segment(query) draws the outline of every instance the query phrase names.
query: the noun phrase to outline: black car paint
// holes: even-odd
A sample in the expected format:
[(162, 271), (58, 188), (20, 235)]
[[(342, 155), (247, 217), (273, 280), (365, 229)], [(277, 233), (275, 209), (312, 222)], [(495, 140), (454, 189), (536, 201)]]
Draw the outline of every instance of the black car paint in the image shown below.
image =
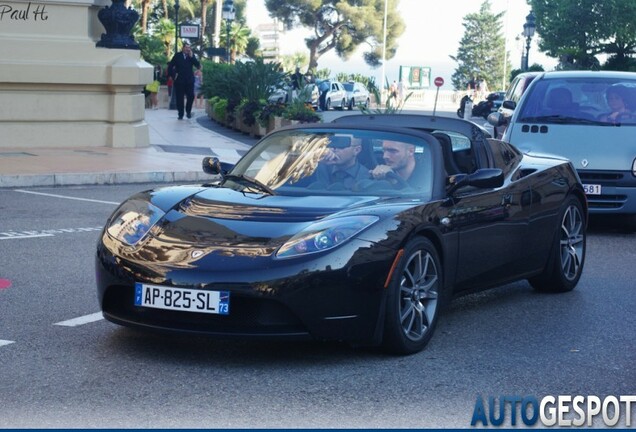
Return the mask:
[[(400, 249), (414, 236), (427, 236), (439, 250), (445, 277), (442, 295), (444, 299), (535, 274), (542, 269), (547, 259), (546, 246), (554, 236), (555, 219), (565, 196), (573, 193), (585, 200), (574, 170), (562, 161), (550, 161), (517, 155), (504, 170), (504, 186), (480, 191), (466, 187), (449, 196), (444, 193), (446, 178), (440, 161), (432, 199), (322, 196), (300, 200), (296, 197), (253, 195), (216, 187), (195, 186), (173, 187), (139, 194), (166, 212), (166, 218), (140, 246), (134, 247), (118, 244), (104, 229), (97, 249), (96, 264), (99, 301), (106, 318), (116, 323), (155, 329), (197, 332), (222, 336), (334, 339), (363, 344), (378, 344), (382, 337), (387, 276)], [(381, 220), (348, 242), (327, 252), (287, 259), (275, 258), (275, 252), (289, 237), (314, 220), (344, 214), (377, 215)], [(135, 282), (209, 290), (229, 290), (231, 294), (231, 315), (226, 317), (139, 308), (133, 307), (133, 288)], [(473, 140), (476, 161), (481, 168), (493, 168), (495, 161), (487, 132), (472, 123), (434, 117), (422, 121), (418, 116), (355, 116), (338, 119), (336, 126), (388, 129), (410, 127), (413, 134), (425, 136), (422, 131), (449, 128), (459, 129)], [(192, 250), (203, 251), (203, 255), (192, 260)], [(325, 129), (335, 125), (316, 125)], [(435, 154), (441, 160), (439, 148)]]

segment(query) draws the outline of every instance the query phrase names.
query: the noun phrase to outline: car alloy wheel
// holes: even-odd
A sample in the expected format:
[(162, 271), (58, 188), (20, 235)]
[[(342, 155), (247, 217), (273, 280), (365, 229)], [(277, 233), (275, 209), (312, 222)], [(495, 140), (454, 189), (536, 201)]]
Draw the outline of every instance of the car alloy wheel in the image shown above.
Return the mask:
[(437, 251), (431, 242), (425, 238), (416, 238), (408, 243), (392, 278), (388, 300), (387, 319), (386, 324), (384, 345), (392, 352), (402, 354), (408, 354), (420, 351), (429, 341), (434, 330), (441, 305), (439, 291), (442, 285), (441, 267)]
[(564, 277), (569, 281), (575, 280), (580, 274), (583, 263), (584, 249), (584, 226), (583, 217), (579, 208), (575, 205), (571, 205), (566, 210), (562, 220), (560, 246), (561, 266)]
[(528, 280), (537, 291), (554, 293), (571, 291), (576, 285), (581, 276), (584, 264), (586, 249), (586, 220), (581, 202), (578, 198), (571, 196), (566, 200), (558, 219), (559, 224), (550, 254), (544, 271), (539, 275)]

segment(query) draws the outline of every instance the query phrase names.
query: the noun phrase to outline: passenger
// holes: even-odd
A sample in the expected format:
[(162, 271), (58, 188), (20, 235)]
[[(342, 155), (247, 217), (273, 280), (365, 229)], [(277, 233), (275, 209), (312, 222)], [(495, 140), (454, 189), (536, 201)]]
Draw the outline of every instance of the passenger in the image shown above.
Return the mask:
[(618, 122), (623, 118), (632, 116), (626, 105), (626, 93), (623, 87), (619, 86), (610, 86), (606, 91), (606, 100), (611, 112), (600, 117), (600, 120), (605, 122), (614, 123)]
[(400, 179), (411, 187), (420, 188), (423, 183), (423, 177), (424, 173), (422, 167), (417, 164), (415, 157), (415, 146), (411, 144), (387, 140), (383, 142), (383, 159), (385, 164), (376, 166), (370, 173), (372, 178), (378, 180), (384, 179), (391, 182), (391, 173), (395, 174)]
[(329, 185), (340, 184), (346, 189), (352, 189), (356, 183), (369, 179), (369, 170), (357, 161), (357, 157), (361, 150), (361, 144), (359, 139), (345, 136), (335, 136), (330, 139), (328, 146), (328, 152), (326, 156), (322, 161), (317, 172), (317, 181), (321, 184)]

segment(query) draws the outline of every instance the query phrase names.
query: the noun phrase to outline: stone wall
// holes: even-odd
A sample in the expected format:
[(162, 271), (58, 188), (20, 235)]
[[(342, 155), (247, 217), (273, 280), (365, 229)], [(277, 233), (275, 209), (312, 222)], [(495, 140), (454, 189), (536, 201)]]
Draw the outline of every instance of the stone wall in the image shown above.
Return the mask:
[(16, 0), (5, 0), (0, 3), (0, 130), (0, 147), (74, 147), (95, 146), (118, 147), (143, 147), (149, 145), (148, 127), (144, 119), (144, 100), (142, 89), (152, 78), (152, 66), (141, 60), (139, 50), (99, 48), (96, 44), (105, 30), (97, 17), (98, 10), (111, 4), (109, 0), (54, 0), (35, 2)]

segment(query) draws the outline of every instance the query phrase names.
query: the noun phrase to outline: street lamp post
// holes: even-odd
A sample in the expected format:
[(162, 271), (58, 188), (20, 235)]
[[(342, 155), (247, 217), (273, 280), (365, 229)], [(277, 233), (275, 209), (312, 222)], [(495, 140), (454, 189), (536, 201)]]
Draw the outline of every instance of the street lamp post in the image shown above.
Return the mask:
[[(178, 53), (179, 26), (179, 10), (180, 6), (179, 4), (179, 0), (175, 0), (174, 8), (175, 10), (175, 54)], [(177, 108), (175, 91), (173, 87), (170, 97), (169, 108), (171, 110), (176, 110)]]
[(524, 59), (523, 70), (527, 71), (529, 67), (529, 52), (532, 38), (534, 35), (536, 28), (536, 19), (532, 11), (526, 16), (526, 22), (523, 26), (523, 34), (526, 39), (526, 54)]
[(232, 23), (235, 18), (235, 11), (234, 4), (233, 0), (225, 0), (223, 4), (222, 14), (222, 18), (226, 20), (226, 51), (226, 60), (229, 65), (231, 59), (230, 32)]
[(175, 6), (174, 4), (175, 14), (175, 55), (178, 51), (178, 47), (179, 29), (179, 8), (180, 10), (179, 0), (175, 0)]

